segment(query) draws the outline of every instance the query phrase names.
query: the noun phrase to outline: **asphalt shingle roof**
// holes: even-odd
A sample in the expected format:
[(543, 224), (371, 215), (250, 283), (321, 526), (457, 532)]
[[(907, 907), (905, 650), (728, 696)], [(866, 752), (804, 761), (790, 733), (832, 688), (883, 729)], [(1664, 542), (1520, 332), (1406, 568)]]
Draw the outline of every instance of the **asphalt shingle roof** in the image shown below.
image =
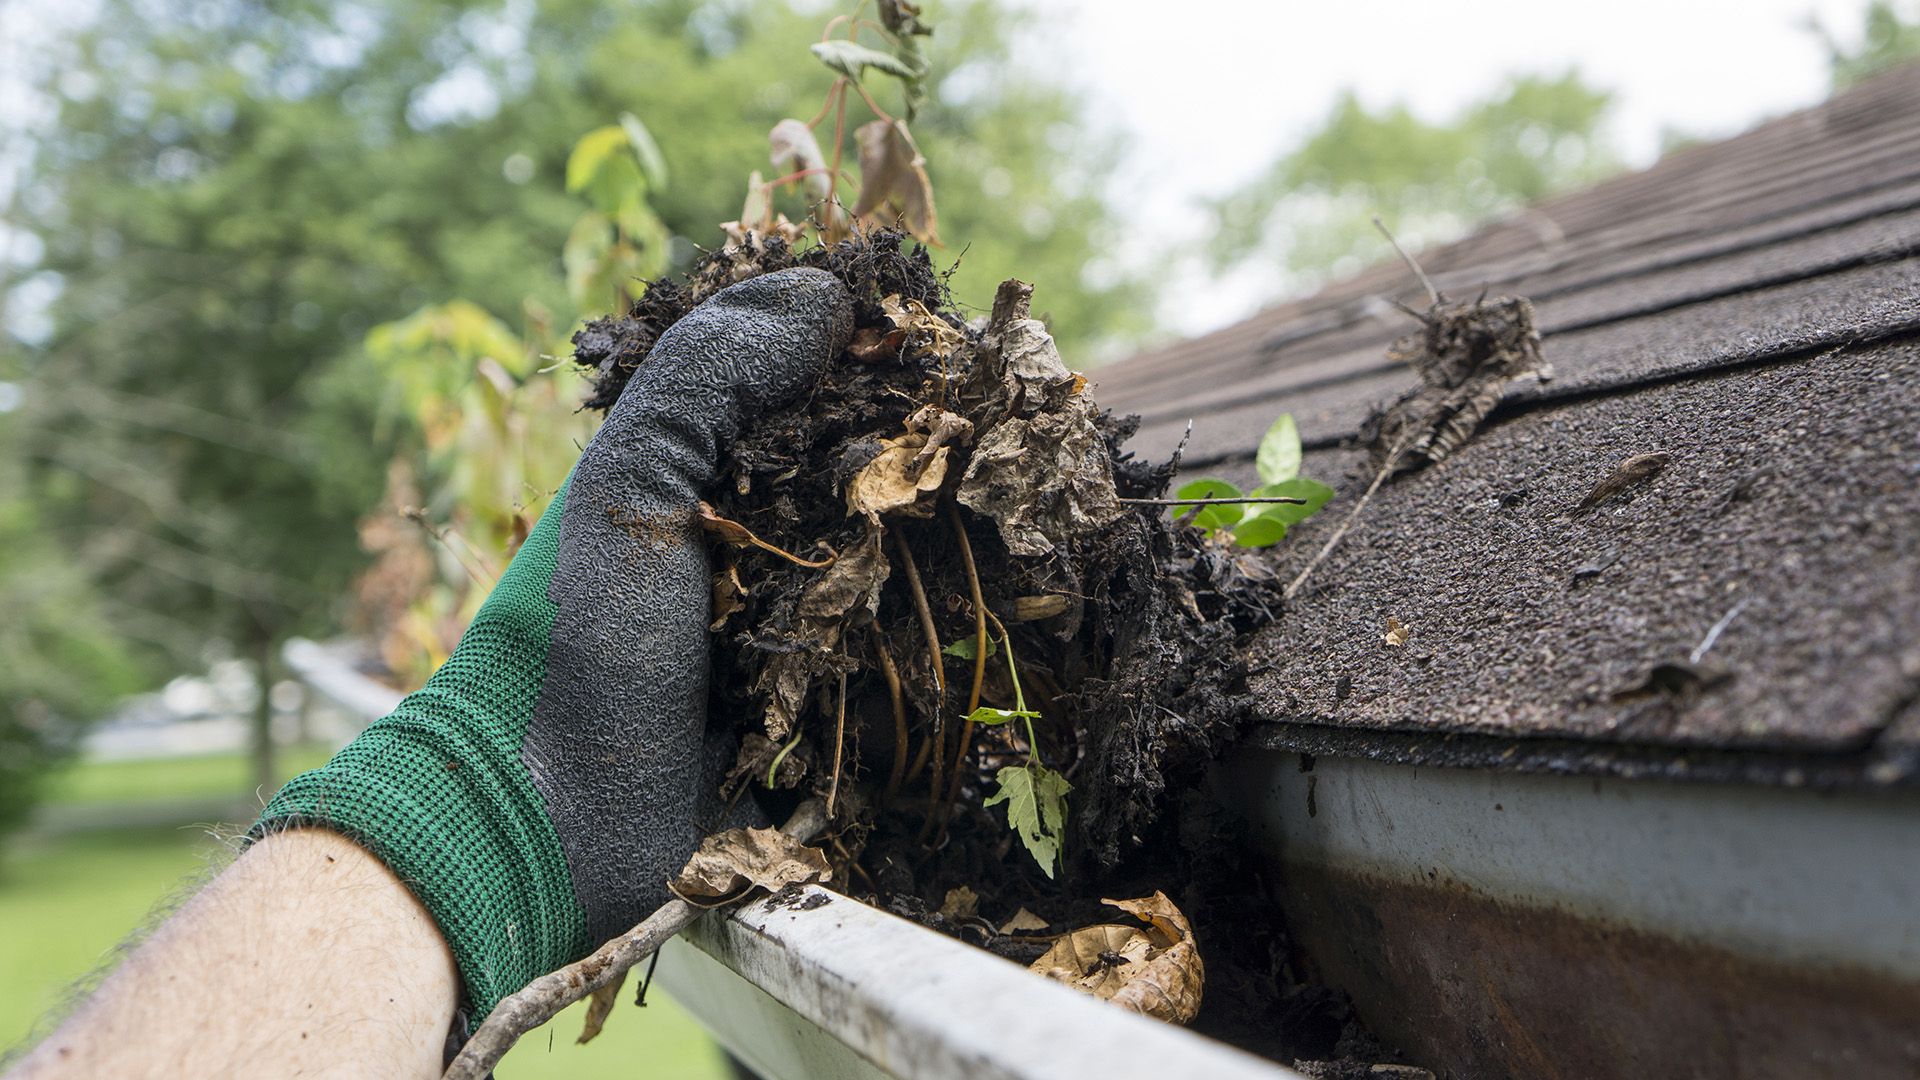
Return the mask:
[[(1453, 755), (1581, 768), (1580, 760), (1656, 760), (1656, 772), (1681, 773), (1735, 756), (1775, 763), (1760, 772), (1789, 781), (1835, 774), (1888, 783), (1913, 777), (1920, 762), (1920, 67), (1903, 70), (1731, 140), (1675, 153), (1652, 168), (1534, 208), (1420, 258), (1443, 292), (1469, 298), (1484, 287), (1532, 298), (1552, 379), (1514, 382), (1480, 433), (1456, 458), (1389, 483), (1255, 651), (1270, 743), (1356, 748), (1415, 761)], [(1101, 403), (1145, 419), (1135, 450), (1164, 458), (1193, 420), (1186, 472), (1249, 478), (1253, 448), (1275, 414), (1293, 411), (1309, 447), (1306, 473), (1338, 482), (1341, 498), (1273, 553), (1278, 572), (1290, 576), (1320, 545), (1370, 479), (1353, 443), (1366, 416), (1416, 382), (1385, 350), (1411, 323), (1388, 299), (1424, 306), (1418, 286), (1396, 262), (1224, 329), (1095, 372)], [(1626, 457), (1657, 450), (1672, 456), (1659, 476), (1588, 512), (1574, 509)], [(1389, 616), (1412, 628), (1404, 648), (1381, 640)], [(1724, 618), (1712, 649), (1689, 659)]]

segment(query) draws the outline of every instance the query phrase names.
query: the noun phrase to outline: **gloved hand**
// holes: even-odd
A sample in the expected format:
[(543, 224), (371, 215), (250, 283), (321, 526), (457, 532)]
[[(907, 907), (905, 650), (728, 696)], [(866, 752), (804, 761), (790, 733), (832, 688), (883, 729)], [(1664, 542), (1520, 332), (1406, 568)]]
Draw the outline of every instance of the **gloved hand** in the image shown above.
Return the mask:
[(716, 293), (661, 336), (449, 658), (430, 680), (321, 768), (295, 778), (269, 803), (251, 836), (300, 824), (342, 831), (375, 853), (406, 881), (438, 923), (462, 974), (471, 1023), (478, 1024), (502, 997), (623, 931), (666, 900), (665, 882), (691, 854), (728, 758), (727, 722), (706, 725), (710, 569), (695, 513), (701, 494), (716, 478), (720, 450), (748, 415), (787, 404), (816, 379), (851, 335), (851, 300), (839, 281), (821, 270), (790, 269), (747, 280)]

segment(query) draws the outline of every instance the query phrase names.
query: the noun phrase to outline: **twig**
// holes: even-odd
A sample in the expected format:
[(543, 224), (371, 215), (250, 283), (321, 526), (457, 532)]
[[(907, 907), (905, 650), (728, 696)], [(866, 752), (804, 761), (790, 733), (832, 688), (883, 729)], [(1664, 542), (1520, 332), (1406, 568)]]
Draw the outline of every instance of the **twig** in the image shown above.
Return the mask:
[(1689, 662), (1697, 664), (1715, 644), (1730, 623), (1750, 604), (1751, 596), (1741, 600), (1723, 615), (1710, 629), (1703, 639), (1689, 654)]
[(1410, 434), (1401, 440), (1387, 458), (1363, 495), (1322, 547), (1284, 590), (1282, 596), (1283, 601), (1290, 601), (1304, 584), (1308, 577), (1328, 556), (1350, 529), (1383, 482), (1394, 470), (1401, 454), (1410, 438)]
[(892, 767), (883, 798), (889, 800), (897, 795), (905, 776), (909, 737), (906, 723), (903, 692), (898, 669), (883, 636), (876, 632), (873, 638), (883, 674), (887, 682), (894, 719), (895, 741)]
[(1118, 502), (1125, 504), (1161, 506), (1202, 506), (1209, 505), (1271, 503), (1304, 505), (1308, 500), (1302, 498), (1269, 496), (1265, 497), (1245, 496), (1247, 497), (1228, 497), (1181, 499), (1155, 498), (1116, 498)]
[[(704, 910), (677, 898), (669, 901), (627, 932), (611, 940), (581, 960), (537, 978), (517, 992), (501, 1000), (447, 1068), (442, 1080), (483, 1080), (520, 1037), (542, 1025), (570, 1005), (625, 976), (627, 971), (656, 952), (660, 945), (690, 925)], [(781, 831), (805, 842), (824, 830), (827, 818), (822, 802), (810, 798), (797, 809)]]
[(826, 806), (827, 818), (832, 818), (837, 798), (837, 792), (841, 777), (846, 719), (847, 691), (847, 677), (844, 671), (839, 675), (838, 701), (832, 775)]
[(1395, 236), (1385, 225), (1378, 215), (1372, 218), (1373, 223), (1404, 261), (1426, 290), (1432, 304), (1439, 305), (1444, 299), (1415, 259), (1403, 248)]

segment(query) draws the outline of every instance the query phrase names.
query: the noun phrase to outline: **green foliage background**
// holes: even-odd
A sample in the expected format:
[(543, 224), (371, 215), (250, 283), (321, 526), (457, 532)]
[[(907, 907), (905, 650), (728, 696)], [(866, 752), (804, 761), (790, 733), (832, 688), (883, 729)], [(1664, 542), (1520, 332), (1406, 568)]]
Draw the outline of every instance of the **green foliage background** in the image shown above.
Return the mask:
[[(559, 253), (584, 204), (563, 189), (565, 157), (579, 136), (632, 111), (654, 131), (674, 180), (650, 199), (670, 234), (669, 263), (684, 267), (739, 212), (749, 171), (767, 168), (766, 130), (779, 118), (813, 113), (832, 75), (807, 51), (826, 16), (775, 2), (694, 3), (689, 0), (387, 0), (381, 3), (105, 0), (97, 17), (52, 43), (29, 76), (54, 112), (24, 140), (28, 164), (5, 219), (37, 240), (38, 259), (6, 268), (0, 285), (56, 291), (44, 336), (0, 342), (0, 378), (20, 387), (20, 406), (0, 419), (7, 457), (0, 479), (0, 598), (9, 612), (0, 631), (0, 767), (32, 776), (64, 740), (60, 721), (90, 715), (118, 694), (195, 663), (210, 640), (259, 651), (290, 634), (336, 628), (351, 577), (363, 564), (354, 522), (380, 499), (386, 460), (418, 441), (395, 385), (362, 346), (370, 328), (456, 296), (473, 302), (527, 340), (562, 340), (579, 315), (568, 302)], [(914, 128), (930, 161), (958, 298), (985, 306), (998, 279), (1015, 274), (1046, 283), (1039, 302), (1069, 351), (1142, 328), (1137, 283), (1088, 285), (1078, 271), (1116, 220), (1097, 189), (1109, 149), (1088, 133), (1080, 100), (1005, 60), (1023, 22), (998, 0), (943, 2), (929, 53), (943, 80)], [(0, 826), (28, 789), (0, 775)]]

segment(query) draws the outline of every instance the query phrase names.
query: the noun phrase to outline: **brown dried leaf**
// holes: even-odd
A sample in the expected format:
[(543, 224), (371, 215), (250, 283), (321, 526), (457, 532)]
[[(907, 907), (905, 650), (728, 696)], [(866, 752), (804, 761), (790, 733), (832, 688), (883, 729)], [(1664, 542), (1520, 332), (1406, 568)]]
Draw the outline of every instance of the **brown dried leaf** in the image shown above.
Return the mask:
[(963, 505), (994, 520), (1009, 551), (1018, 556), (1042, 556), (1112, 524), (1123, 512), (1112, 478), (1110, 454), (1095, 424), (1095, 413), (1080, 397), (1060, 409), (1041, 413), (1029, 419), (1012, 416), (989, 429), (977, 445), (955, 496)]
[(964, 341), (964, 335), (917, 300), (903, 300), (899, 293), (882, 298), (882, 311), (896, 327), (906, 331), (935, 357), (941, 359), (949, 357)]
[(1410, 637), (1410, 629), (1395, 617), (1390, 616), (1388, 620), (1388, 627), (1382, 638), (1386, 645), (1397, 648), (1404, 646)]
[(1054, 617), (1066, 611), (1072, 603), (1068, 596), (1057, 594), (1045, 595), (1016, 597), (1013, 602), (1012, 609), (1007, 621), (1012, 622), (1028, 622)]
[(811, 129), (799, 119), (788, 118), (778, 122), (769, 132), (769, 159), (782, 176), (800, 172), (810, 172), (800, 182), (809, 202), (819, 202), (827, 199), (831, 186), (826, 159)]
[(611, 982), (592, 992), (581, 1032), (577, 1039), (577, 1044), (588, 1044), (601, 1033), (623, 987), (630, 969), (619, 971)]
[(998, 928), (998, 934), (1008, 934), (1045, 930), (1050, 924), (1023, 906), (1009, 919)]
[(1086, 927), (1063, 936), (1030, 968), (1035, 972), (1130, 1010), (1178, 1024), (1189, 1022), (1200, 1009), (1205, 972), (1187, 919), (1163, 893), (1155, 892), (1152, 896), (1135, 899), (1102, 901), (1146, 922), (1147, 928), (1107, 924)]
[[(892, 209), (894, 216), (915, 238), (932, 245), (939, 245), (932, 191), (924, 160), (904, 121), (873, 120), (855, 131), (862, 182), (861, 192), (852, 214), (857, 218), (875, 217), (884, 206)], [(892, 224), (893, 220), (881, 220), (880, 224)]]
[(977, 915), (979, 898), (968, 886), (964, 885), (948, 890), (938, 913), (949, 920), (971, 918)]
[(927, 443), (926, 435), (909, 435), (898, 439), (882, 440), (882, 452), (849, 479), (846, 494), (848, 514), (863, 513), (876, 516), (896, 512), (915, 517), (930, 517), (932, 512), (933, 497), (947, 477), (948, 449), (938, 448), (929, 462), (916, 474), (915, 465)]
[(1044, 323), (1029, 317), (1032, 286), (1011, 278), (998, 288), (979, 354), (981, 389), (1004, 397), (998, 409), (1006, 417), (982, 434), (955, 497), (964, 505), (995, 520), (1011, 553), (1021, 556), (1041, 556), (1111, 524), (1124, 512), (1115, 491), (1109, 450), (1099, 430), (1097, 407), (1074, 391), (1080, 380), (1066, 368)]
[(728, 565), (725, 570), (714, 574), (711, 581), (711, 612), (710, 631), (718, 631), (732, 614), (745, 608), (744, 600), (747, 590), (739, 577), (737, 567)]
[(972, 422), (928, 404), (905, 419), (906, 435), (882, 441), (883, 450), (849, 480), (846, 492), (848, 514), (863, 513), (872, 517), (895, 512), (914, 517), (928, 517), (932, 515), (933, 498), (946, 479), (950, 444), (964, 444), (972, 438)]
[(883, 333), (878, 327), (866, 327), (856, 331), (846, 350), (851, 359), (864, 363), (875, 363), (896, 358), (906, 337), (906, 331), (898, 328)]
[(798, 606), (798, 618), (787, 640), (796, 649), (774, 655), (755, 681), (754, 692), (766, 699), (765, 730), (769, 738), (783, 743), (791, 732), (815, 677), (834, 669), (834, 652), (848, 624), (867, 620), (877, 611), (880, 592), (891, 570), (880, 544), (881, 529), (871, 525), (860, 542), (841, 553), (831, 566), (803, 593)]
[(775, 891), (789, 884), (831, 880), (831, 871), (824, 853), (774, 828), (755, 829), (735, 828), (707, 836), (677, 877), (668, 886), (678, 897), (697, 907), (712, 908), (734, 903), (756, 888)]

